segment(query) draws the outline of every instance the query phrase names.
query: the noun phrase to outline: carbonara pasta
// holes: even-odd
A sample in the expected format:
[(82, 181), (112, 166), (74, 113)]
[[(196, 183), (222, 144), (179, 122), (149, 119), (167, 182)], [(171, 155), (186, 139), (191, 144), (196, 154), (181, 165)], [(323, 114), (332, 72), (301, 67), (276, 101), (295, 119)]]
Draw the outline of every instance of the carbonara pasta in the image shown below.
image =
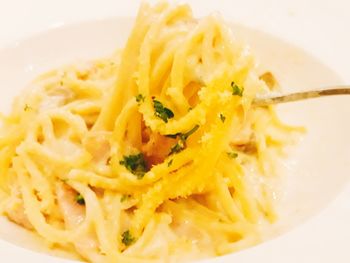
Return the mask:
[(153, 6), (142, 4), (131, 33), (124, 48), (109, 57), (89, 62), (62, 67), (42, 75), (17, 97), (9, 116), (1, 116), (0, 139), (0, 184), (3, 195), (1, 212), (14, 222), (40, 235), (48, 244), (71, 252), (90, 262), (176, 262), (211, 257), (228, 253), (253, 245), (263, 240), (262, 228), (275, 221), (273, 189), (269, 183), (274, 173), (274, 158), (280, 154), (288, 140), (288, 134), (295, 129), (282, 124), (275, 115), (272, 107), (253, 107), (252, 102), (257, 93), (268, 92), (269, 88), (265, 81), (258, 76), (254, 60), (246, 47), (239, 44), (221, 18), (215, 15), (198, 20), (194, 18), (188, 5), (173, 5), (163, 2)]

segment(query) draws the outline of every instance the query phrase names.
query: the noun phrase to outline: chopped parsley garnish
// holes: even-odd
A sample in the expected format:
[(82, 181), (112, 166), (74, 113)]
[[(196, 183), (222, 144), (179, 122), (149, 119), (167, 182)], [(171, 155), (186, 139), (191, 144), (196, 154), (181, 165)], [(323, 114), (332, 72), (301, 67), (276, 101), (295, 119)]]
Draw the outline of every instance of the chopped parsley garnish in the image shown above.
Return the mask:
[(184, 140), (188, 140), (186, 139), (198, 130), (200, 126), (199, 125), (195, 125), (191, 130), (184, 134), (180, 135), (180, 139)]
[(226, 118), (221, 112), (219, 116), (220, 118), (220, 120), (224, 123), (226, 119)]
[(139, 94), (135, 97), (137, 102), (140, 103), (144, 102), (145, 100), (145, 96), (141, 95), (143, 94)]
[(243, 87), (241, 88), (234, 82), (233, 81), (231, 82), (232, 94), (235, 95), (240, 96), (240, 98), (243, 94), (244, 89)]
[(164, 136), (175, 139), (178, 137), (182, 140), (185, 140), (191, 135), (195, 132), (196, 132), (199, 127), (199, 125), (195, 125), (191, 130), (186, 133), (182, 133), (170, 134)]
[(185, 142), (180, 139), (175, 145), (171, 148), (169, 156), (170, 155), (171, 155), (175, 153), (178, 153), (185, 149), (186, 145), (185, 146)]
[(132, 245), (130, 244), (134, 243), (135, 239), (131, 234), (129, 230), (125, 231), (122, 235), (122, 243), (127, 246)]
[(126, 194), (122, 196), (120, 200), (120, 202), (124, 202), (131, 198), (131, 195), (128, 195)]
[(180, 152), (186, 148), (186, 141), (188, 138), (190, 136), (199, 129), (200, 125), (196, 125), (189, 131), (185, 133), (179, 133), (171, 135), (167, 135), (167, 137), (174, 138), (174, 139), (178, 137), (179, 137), (179, 139), (177, 143), (171, 148), (169, 155), (171, 155), (175, 153), (179, 153)]
[(142, 153), (138, 153), (140, 154), (125, 156), (122, 158), (124, 159), (119, 162), (120, 164), (125, 166), (130, 172), (137, 176), (138, 179), (142, 179), (144, 175), (147, 171), (147, 167), (146, 162)]
[(164, 135), (169, 138), (175, 139), (181, 134), (179, 133), (175, 134), (172, 134)]
[(232, 159), (234, 159), (238, 157), (238, 154), (234, 152), (227, 152), (228, 157)]
[(155, 112), (155, 116), (159, 117), (161, 119), (166, 123), (168, 122), (168, 119), (170, 119), (174, 117), (174, 113), (168, 108), (164, 107), (162, 103), (159, 101), (155, 99), (153, 99), (154, 108)]
[(173, 161), (173, 159), (172, 159), (168, 162), (167, 166), (170, 167), (172, 165)]
[(81, 194), (77, 194), (76, 198), (75, 196), (75, 201), (80, 205), (85, 205), (85, 201), (83, 196)]

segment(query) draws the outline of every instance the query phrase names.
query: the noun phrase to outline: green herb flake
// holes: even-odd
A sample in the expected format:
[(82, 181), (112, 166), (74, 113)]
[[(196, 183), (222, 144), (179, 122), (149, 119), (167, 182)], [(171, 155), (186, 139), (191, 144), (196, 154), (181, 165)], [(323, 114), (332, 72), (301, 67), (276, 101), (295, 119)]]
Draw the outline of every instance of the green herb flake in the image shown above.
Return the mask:
[(185, 149), (186, 146), (184, 141), (180, 140), (171, 148), (170, 152), (169, 156), (170, 155), (181, 152), (181, 151)]
[(140, 103), (144, 102), (145, 100), (145, 96), (141, 95), (143, 94), (137, 94), (139, 95), (135, 96), (137, 102)]
[(234, 152), (228, 152), (227, 154), (229, 158), (234, 159), (238, 157), (238, 154)]
[(231, 82), (232, 94), (235, 95), (242, 97), (244, 89), (243, 87), (241, 88), (234, 82), (233, 81)]
[(84, 198), (81, 194), (77, 194), (76, 198), (75, 196), (75, 201), (80, 205), (85, 205), (85, 199)]
[(172, 134), (164, 135), (169, 138), (175, 139), (180, 135), (182, 134), (180, 133), (176, 133), (178, 134)]
[(174, 117), (174, 113), (168, 108), (164, 107), (162, 103), (159, 101), (155, 99), (153, 99), (154, 108), (155, 112), (155, 116), (159, 117), (161, 119), (166, 123), (168, 122), (168, 119), (170, 119)]
[(120, 202), (124, 202), (131, 198), (131, 195), (128, 195), (126, 194), (122, 196), (120, 200)]
[(122, 235), (122, 243), (127, 246), (130, 246), (133, 242), (134, 244), (135, 239), (131, 234), (129, 230), (125, 231)]
[(219, 116), (220, 118), (220, 119), (222, 122), (223, 124), (225, 122), (226, 118), (221, 112)]
[(199, 126), (200, 125), (195, 125), (197, 126), (194, 126), (191, 130), (186, 133), (180, 133), (172, 134), (164, 135), (167, 137), (175, 139), (178, 137), (182, 140), (185, 140), (191, 135), (198, 130)]
[(200, 126), (199, 125), (195, 125), (191, 130), (184, 134), (180, 135), (180, 138), (183, 140), (188, 140), (186, 139), (198, 130)]
[(173, 159), (172, 159), (168, 162), (167, 166), (170, 167), (172, 165), (173, 161)]
[(186, 141), (188, 138), (190, 136), (198, 130), (200, 126), (199, 125), (195, 125), (191, 130), (185, 133), (179, 133), (172, 135), (167, 135), (167, 137), (175, 138), (179, 137), (179, 139), (177, 143), (171, 148), (169, 155), (171, 155), (175, 153), (179, 153), (180, 152), (186, 148)]
[(147, 171), (147, 167), (146, 162), (142, 153), (138, 153), (140, 154), (125, 156), (124, 155), (123, 160), (119, 161), (120, 165), (124, 165), (130, 172), (137, 176), (138, 179), (142, 179), (145, 174)]

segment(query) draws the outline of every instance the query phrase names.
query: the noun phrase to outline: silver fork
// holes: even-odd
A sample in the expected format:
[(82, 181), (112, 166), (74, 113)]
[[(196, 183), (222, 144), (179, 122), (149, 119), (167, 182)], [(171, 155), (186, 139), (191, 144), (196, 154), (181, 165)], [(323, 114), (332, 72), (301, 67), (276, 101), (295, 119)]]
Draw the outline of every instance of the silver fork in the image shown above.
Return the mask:
[(335, 86), (323, 89), (306, 91), (287, 94), (269, 95), (265, 97), (259, 97), (254, 99), (253, 104), (256, 106), (267, 106), (269, 105), (283, 103), (296, 101), (308, 99), (321, 97), (325, 96), (344, 95), (350, 95), (350, 86)]

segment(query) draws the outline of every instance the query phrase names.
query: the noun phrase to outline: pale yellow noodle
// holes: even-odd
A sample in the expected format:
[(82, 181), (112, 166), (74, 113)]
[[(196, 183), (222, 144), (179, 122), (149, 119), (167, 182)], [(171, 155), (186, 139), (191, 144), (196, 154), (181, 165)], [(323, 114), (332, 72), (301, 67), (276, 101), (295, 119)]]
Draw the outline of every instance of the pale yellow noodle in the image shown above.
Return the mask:
[(284, 145), (291, 142), (290, 133), (303, 130), (283, 124), (278, 118), (272, 107), (260, 108), (251, 105), (256, 94), (268, 92), (268, 87), (257, 75), (254, 59), (245, 46), (240, 45), (218, 14), (195, 20), (189, 6), (161, 2), (153, 6), (143, 2), (125, 47), (109, 57), (60, 68), (41, 75), (16, 99), (9, 115), (0, 117), (0, 162), (1, 212), (15, 222), (33, 230), (51, 245), (79, 254), (90, 262), (177, 262), (230, 253), (256, 244), (264, 239), (263, 226), (269, 227), (276, 219), (271, 181), (275, 176), (276, 168), (273, 160), (283, 152)]

